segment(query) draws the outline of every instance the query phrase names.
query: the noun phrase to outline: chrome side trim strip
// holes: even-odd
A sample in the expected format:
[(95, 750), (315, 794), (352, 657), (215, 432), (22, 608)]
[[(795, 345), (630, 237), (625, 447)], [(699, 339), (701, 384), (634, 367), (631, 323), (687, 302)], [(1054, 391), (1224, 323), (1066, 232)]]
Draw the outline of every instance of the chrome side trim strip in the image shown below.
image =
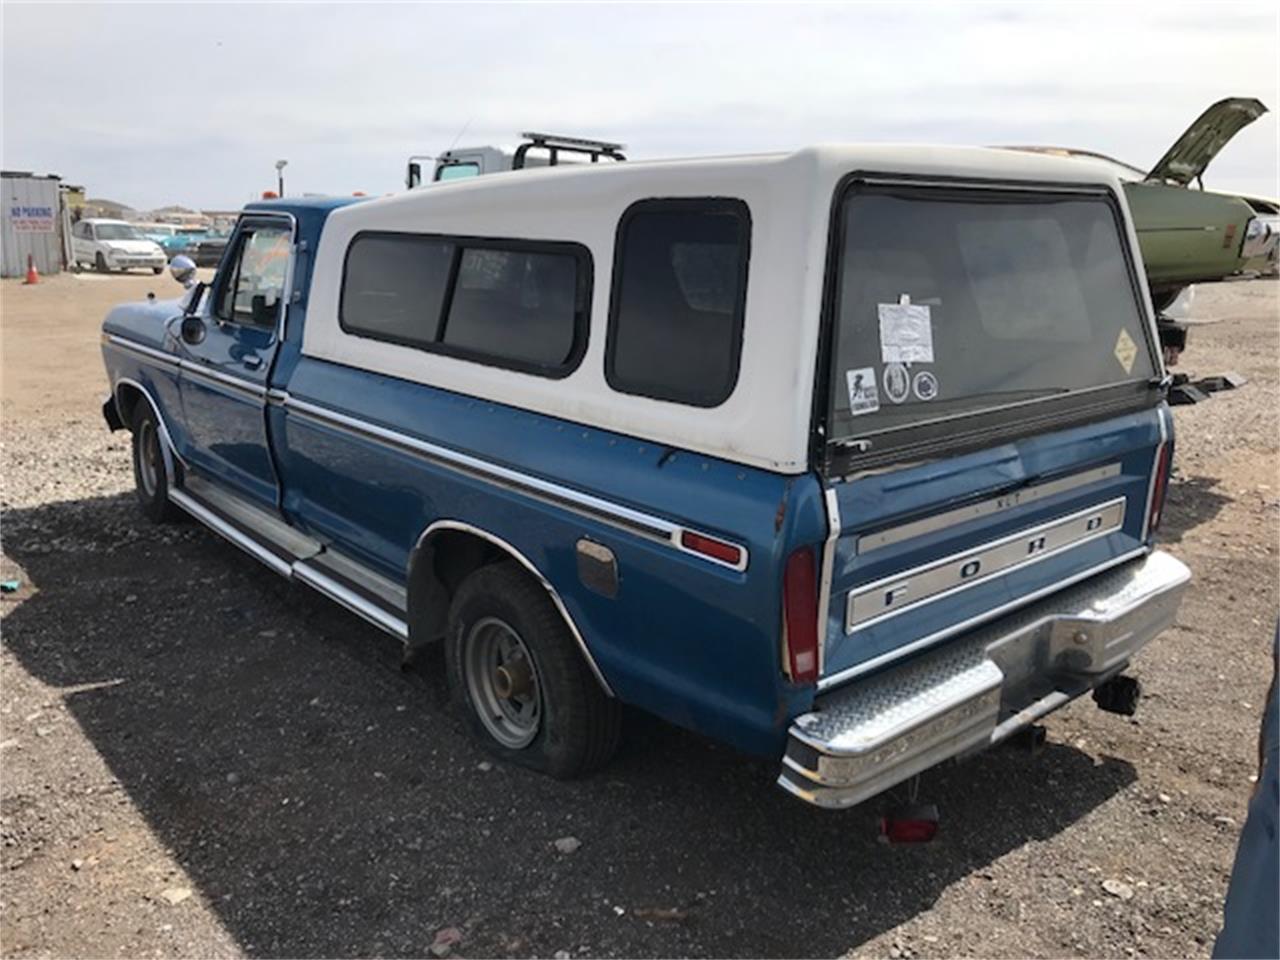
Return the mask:
[[(302, 400), (285, 393), (282, 401), (286, 409), (319, 423), (420, 456), (430, 461), (507, 487), (516, 491), (647, 537), (706, 562), (739, 572), (744, 571), (749, 563), (749, 553), (746, 547), (717, 535), (694, 529), (528, 474), (515, 470)], [(685, 530), (735, 545), (742, 552), (739, 564), (731, 564), (688, 549), (681, 543), (681, 535)]]
[[(847, 596), (846, 633), (864, 629), (922, 605), (934, 602), (1047, 559), (1120, 529), (1124, 522), (1126, 497), (1119, 497), (925, 564), (855, 588)], [(904, 603), (885, 609), (900, 596), (905, 597)], [(873, 604), (873, 595), (882, 595), (882, 604)], [(965, 573), (972, 566), (973, 574)]]
[(943, 529), (1072, 490), (1103, 480), (1119, 476), (1123, 467), (1117, 462), (1104, 466), (1011, 491), (996, 497), (875, 532), (859, 536), (857, 540), (857, 553), (861, 555), (882, 547)]
[(437, 520), (429, 525), (417, 539), (414, 549), (414, 554), (434, 532), (447, 529), (456, 530), (472, 534), (488, 541), (506, 552), (536, 578), (546, 591), (570, 631), (593, 674), (607, 696), (613, 698), (615, 695), (596, 662), (583, 636), (555, 588), (526, 556), (505, 540), (487, 531), (468, 523), (454, 520)]
[(403, 641), (408, 640), (408, 628), (406, 622), (374, 604), (317, 570), (308, 561), (297, 561), (292, 566), (293, 576), (381, 629)]
[(115, 347), (167, 365), (176, 366), (180, 365), (180, 358), (176, 355), (141, 344), (133, 342), (114, 334), (103, 334), (104, 342)]
[(178, 367), (182, 372), (232, 388), (251, 395), (256, 399), (266, 396), (268, 392), (266, 387), (253, 381), (212, 369), (207, 365), (181, 358), (175, 355), (140, 344), (134, 343), (112, 334), (106, 334), (105, 340), (108, 344), (150, 360), (156, 361), (168, 366)]
[[(744, 545), (715, 534), (673, 523), (667, 520), (426, 441), (291, 396), (287, 391), (266, 386), (210, 369), (206, 366), (108, 335), (107, 339), (117, 346), (178, 367), (184, 373), (231, 388), (265, 403), (281, 405), (305, 418), (423, 457), (435, 463), (457, 469), (542, 500), (612, 524), (670, 546), (676, 550), (705, 562), (738, 572), (745, 572), (751, 556)], [(741, 558), (736, 565), (690, 549), (683, 544), (681, 534), (686, 531), (731, 544), (739, 550)]]
[(192, 497), (182, 491), (171, 487), (168, 494), (169, 499), (214, 531), (282, 576), (290, 578), (293, 566), (261, 546), (256, 540), (227, 523)]
[(221, 372), (206, 365), (188, 360), (181, 360), (179, 365), (182, 373), (220, 385), (226, 386), (236, 391), (246, 394), (256, 400), (261, 400), (266, 396), (267, 390), (265, 386), (250, 380)]
[(1147, 494), (1145, 501), (1141, 538), (1144, 543), (1148, 540), (1150, 533), (1150, 524), (1152, 503), (1161, 456), (1168, 441), (1168, 428), (1165, 417), (1166, 410), (1163, 405), (1156, 408), (1160, 432), (1160, 441), (1157, 445), (1153, 456), (1151, 474), (1149, 478)]
[(818, 675), (821, 676), (824, 669), (828, 628), (830, 617), (830, 599), (834, 572), (835, 550), (842, 527), (837, 491), (831, 486), (824, 491), (824, 499), (827, 512), (828, 534), (823, 546), (822, 559), (822, 567), (818, 603), (819, 618), (818, 641)]
[(1097, 575), (1113, 567), (1150, 553), (1149, 547), (1142, 546), (1024, 596), (881, 655), (826, 677), (820, 678), (816, 686), (820, 692), (881, 668), (890, 663), (908, 656), (922, 649), (974, 628), (1060, 590)]

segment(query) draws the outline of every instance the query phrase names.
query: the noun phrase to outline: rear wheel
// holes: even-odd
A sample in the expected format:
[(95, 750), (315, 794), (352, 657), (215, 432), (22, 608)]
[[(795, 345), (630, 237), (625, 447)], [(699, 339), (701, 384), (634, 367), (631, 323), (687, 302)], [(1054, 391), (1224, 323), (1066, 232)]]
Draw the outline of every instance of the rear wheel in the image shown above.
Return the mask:
[(162, 447), (163, 442), (155, 415), (149, 404), (143, 400), (138, 400), (132, 424), (132, 446), (136, 496), (143, 513), (154, 523), (171, 522), (181, 518), (180, 510), (168, 499), (169, 481), (165, 468)]
[(459, 588), (450, 608), (446, 655), (451, 693), (475, 734), (496, 755), (558, 778), (570, 778), (587, 774), (605, 764), (617, 748), (620, 726), (620, 705), (605, 694), (586, 663), (564, 621), (543, 587), (511, 561), (483, 567), (469, 575)]

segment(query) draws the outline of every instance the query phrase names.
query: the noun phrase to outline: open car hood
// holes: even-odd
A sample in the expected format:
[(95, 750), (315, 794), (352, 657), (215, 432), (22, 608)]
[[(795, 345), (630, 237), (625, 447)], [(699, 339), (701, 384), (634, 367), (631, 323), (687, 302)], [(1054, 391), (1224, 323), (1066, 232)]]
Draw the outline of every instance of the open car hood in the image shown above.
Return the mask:
[(1146, 176), (1146, 181), (1173, 183), (1184, 186), (1199, 178), (1212, 160), (1239, 131), (1268, 111), (1259, 100), (1251, 98), (1227, 98), (1215, 103), (1205, 110), (1178, 139)]

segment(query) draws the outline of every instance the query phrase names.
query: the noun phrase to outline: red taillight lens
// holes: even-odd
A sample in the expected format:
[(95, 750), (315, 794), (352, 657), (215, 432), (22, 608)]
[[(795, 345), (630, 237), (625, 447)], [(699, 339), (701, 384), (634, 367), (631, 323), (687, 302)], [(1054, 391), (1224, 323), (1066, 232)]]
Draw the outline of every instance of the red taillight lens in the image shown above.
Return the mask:
[(784, 619), (784, 641), (787, 669), (792, 681), (804, 683), (814, 682), (818, 675), (818, 634), (817, 581), (815, 555), (811, 548), (806, 547), (794, 551), (788, 558), (784, 572), (783, 595)]
[(686, 550), (712, 558), (735, 567), (742, 566), (743, 553), (742, 547), (687, 530), (682, 530), (680, 534), (680, 545)]
[(1167, 442), (1161, 445), (1155, 467), (1155, 473), (1150, 500), (1147, 529), (1149, 533), (1154, 533), (1158, 528), (1162, 516), (1171, 468), (1172, 444)]

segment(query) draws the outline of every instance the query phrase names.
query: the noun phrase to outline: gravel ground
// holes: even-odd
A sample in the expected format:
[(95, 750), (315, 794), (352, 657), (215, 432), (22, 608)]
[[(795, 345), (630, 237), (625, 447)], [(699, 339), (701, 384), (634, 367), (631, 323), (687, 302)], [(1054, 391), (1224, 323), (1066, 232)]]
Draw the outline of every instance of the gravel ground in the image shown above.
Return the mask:
[(632, 716), (623, 752), (601, 776), (563, 784), (488, 761), (446, 709), (440, 663), (429, 655), (405, 673), (394, 642), (303, 588), (286, 583), (196, 524), (150, 527), (133, 507), (126, 435), (106, 433), (97, 412), (104, 387), (96, 329), (108, 304), (173, 288), (168, 278), (59, 278), (32, 288), (4, 282), (3, 577), (23, 582), (0, 602), (4, 650), (0, 662), (0, 951), (11, 957), (422, 955), (450, 940), (453, 956), (1208, 956), (1250, 781), (1277, 606), (1278, 452), (1278, 283), (1252, 282), (1201, 289), (1195, 313), (1223, 321), (1195, 330), (1187, 363), (1205, 373), (1234, 368), (1252, 379), (1244, 390), (1176, 411), (1179, 444), (1163, 539), (1196, 575), (1178, 622), (1135, 666), (1147, 693), (1137, 718), (1121, 719), (1078, 701), (1050, 719), (1048, 743), (1037, 756), (1007, 747), (925, 776), (920, 791), (944, 813), (940, 839), (925, 848), (890, 848), (875, 842), (879, 800), (840, 814), (812, 810), (773, 787), (774, 768), (657, 722)]

